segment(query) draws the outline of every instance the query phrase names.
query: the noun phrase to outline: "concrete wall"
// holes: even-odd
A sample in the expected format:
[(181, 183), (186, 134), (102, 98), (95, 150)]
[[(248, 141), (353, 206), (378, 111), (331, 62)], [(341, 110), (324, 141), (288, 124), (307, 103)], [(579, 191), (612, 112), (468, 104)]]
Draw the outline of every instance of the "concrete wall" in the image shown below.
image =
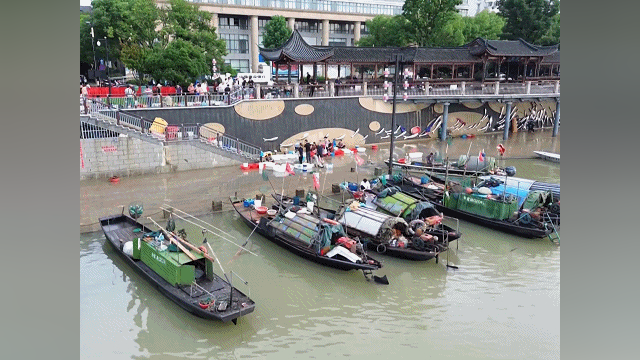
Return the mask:
[(81, 139), (80, 180), (116, 176), (126, 176), (210, 168), (240, 164), (239, 162), (195, 147), (188, 143), (172, 144), (164, 146), (160, 144), (156, 145), (138, 139), (126, 137), (119, 137), (115, 138), (91, 139)]

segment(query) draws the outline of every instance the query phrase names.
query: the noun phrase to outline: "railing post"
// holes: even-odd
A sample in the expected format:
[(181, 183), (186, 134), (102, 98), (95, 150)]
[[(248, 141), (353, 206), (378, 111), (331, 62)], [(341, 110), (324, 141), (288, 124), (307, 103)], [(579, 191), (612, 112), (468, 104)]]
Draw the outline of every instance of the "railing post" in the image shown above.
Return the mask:
[(526, 81), (526, 94), (530, 94), (531, 92), (531, 85), (532, 81), (528, 80), (530, 81)]
[(461, 95), (465, 95), (466, 87), (466, 83), (467, 82), (463, 81), (461, 83)]
[(495, 90), (494, 94), (497, 95), (499, 95), (499, 91), (500, 83), (501, 82), (497, 81), (495, 83), (495, 87), (494, 91)]
[(362, 88), (363, 92), (363, 96), (367, 96), (367, 82), (363, 82)]
[(120, 113), (118, 110), (116, 113), (116, 125), (120, 125)]
[(560, 81), (558, 80), (555, 81), (554, 93), (559, 93)]
[(186, 135), (186, 131), (184, 125), (185, 124), (180, 124), (180, 127), (181, 139), (185, 140), (187, 136)]
[(424, 88), (425, 86), (424, 92), (425, 90), (425, 95), (429, 95), (429, 82), (427, 81), (425, 82), (424, 83)]
[(299, 84), (294, 84), (294, 97), (297, 98), (299, 97)]

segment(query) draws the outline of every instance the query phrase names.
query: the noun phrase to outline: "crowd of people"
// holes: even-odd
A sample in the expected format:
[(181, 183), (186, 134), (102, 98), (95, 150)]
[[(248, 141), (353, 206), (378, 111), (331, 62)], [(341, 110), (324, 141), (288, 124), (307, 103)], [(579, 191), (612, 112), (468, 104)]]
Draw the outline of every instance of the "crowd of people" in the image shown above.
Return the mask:
[(302, 144), (298, 143), (294, 145), (295, 151), (298, 155), (299, 161), (302, 165), (305, 161), (319, 167), (324, 167), (324, 162), (323, 158), (329, 156), (337, 149), (346, 148), (342, 140), (333, 139), (331, 142), (326, 135), (319, 143), (306, 141), (306, 138)]

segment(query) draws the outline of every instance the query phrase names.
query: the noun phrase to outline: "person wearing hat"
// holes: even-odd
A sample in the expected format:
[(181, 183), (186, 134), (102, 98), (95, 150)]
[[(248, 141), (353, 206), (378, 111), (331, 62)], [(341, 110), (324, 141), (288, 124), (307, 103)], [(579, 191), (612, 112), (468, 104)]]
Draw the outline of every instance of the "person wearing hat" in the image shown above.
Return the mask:
[(371, 188), (370, 184), (366, 178), (364, 178), (360, 184), (360, 189), (363, 190), (370, 190)]

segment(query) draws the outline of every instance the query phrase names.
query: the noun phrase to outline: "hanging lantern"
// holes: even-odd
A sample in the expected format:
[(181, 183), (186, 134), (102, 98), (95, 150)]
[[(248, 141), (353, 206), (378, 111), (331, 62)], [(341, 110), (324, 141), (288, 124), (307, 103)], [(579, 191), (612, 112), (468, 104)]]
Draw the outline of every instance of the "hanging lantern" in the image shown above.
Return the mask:
[(406, 101), (407, 101), (408, 97), (407, 92), (404, 92), (403, 96), (403, 100)]
[(407, 89), (409, 86), (409, 82), (405, 80), (404, 84), (404, 88)]
[(385, 103), (388, 99), (388, 96), (389, 95), (385, 94), (383, 96), (383, 100)]
[(385, 79), (383, 86), (384, 89), (387, 89), (389, 85), (387, 81)]
[(384, 74), (385, 77), (389, 76), (390, 73), (388, 69), (385, 69), (383, 74)]

